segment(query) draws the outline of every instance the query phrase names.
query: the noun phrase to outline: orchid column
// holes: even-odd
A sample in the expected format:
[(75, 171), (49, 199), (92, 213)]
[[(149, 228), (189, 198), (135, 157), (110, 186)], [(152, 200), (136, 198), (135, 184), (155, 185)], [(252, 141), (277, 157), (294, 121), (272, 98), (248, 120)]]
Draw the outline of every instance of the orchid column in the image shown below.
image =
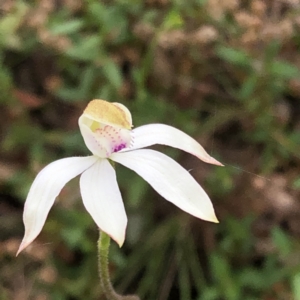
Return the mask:
[[(127, 223), (127, 218), (121, 195), (116, 178), (116, 174), (111, 162), (117, 162), (134, 171), (143, 178), (163, 197), (191, 215), (212, 222), (218, 222), (211, 201), (203, 189), (188, 172), (172, 159), (162, 153), (148, 149), (140, 149), (156, 144), (162, 144), (177, 148), (189, 153), (208, 163), (222, 165), (208, 154), (198, 142), (183, 132), (171, 126), (160, 124), (145, 125), (132, 130), (132, 119), (129, 111), (123, 104), (107, 102), (103, 100), (93, 100), (88, 105), (79, 119), (79, 125), (85, 144), (93, 155), (86, 157), (73, 157), (61, 159), (48, 165), (38, 174), (31, 187), (26, 200), (23, 217), (25, 228), (25, 235), (18, 251), (18, 254), (33, 241), (41, 231), (51, 207), (60, 191), (68, 181), (80, 174), (80, 190), (84, 205), (101, 231), (106, 234), (99, 241), (99, 251), (109, 246), (108, 235), (121, 247), (124, 242)], [(121, 298), (110, 298), (106, 299), (123, 299)]]

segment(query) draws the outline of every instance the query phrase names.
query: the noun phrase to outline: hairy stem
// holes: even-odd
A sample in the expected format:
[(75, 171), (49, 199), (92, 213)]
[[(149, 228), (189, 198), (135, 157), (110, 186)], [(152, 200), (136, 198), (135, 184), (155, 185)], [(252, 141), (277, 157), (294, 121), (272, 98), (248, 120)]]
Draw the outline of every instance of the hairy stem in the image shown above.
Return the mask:
[(138, 296), (133, 295), (123, 296), (116, 293), (111, 283), (109, 273), (108, 257), (109, 251), (110, 242), (110, 238), (105, 232), (101, 231), (100, 232), (98, 243), (98, 268), (99, 274), (102, 293), (104, 295), (105, 299), (106, 300), (140, 300)]

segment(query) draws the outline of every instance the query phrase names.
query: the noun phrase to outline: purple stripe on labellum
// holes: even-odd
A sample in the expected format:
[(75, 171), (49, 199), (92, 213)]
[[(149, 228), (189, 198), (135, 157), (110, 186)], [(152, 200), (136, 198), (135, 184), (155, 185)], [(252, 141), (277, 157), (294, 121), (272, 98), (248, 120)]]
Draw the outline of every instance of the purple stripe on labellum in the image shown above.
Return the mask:
[(95, 138), (97, 142), (99, 149), (104, 150), (106, 154), (106, 157), (108, 157), (113, 153), (118, 152), (125, 148), (126, 148), (130, 145), (131, 141), (131, 134), (129, 130), (125, 129), (115, 128), (111, 126), (105, 125), (104, 127), (100, 127), (96, 129), (95, 134)]
[(114, 148), (113, 152), (117, 152), (125, 148), (126, 148), (126, 144), (124, 143), (123, 143), (119, 145)]

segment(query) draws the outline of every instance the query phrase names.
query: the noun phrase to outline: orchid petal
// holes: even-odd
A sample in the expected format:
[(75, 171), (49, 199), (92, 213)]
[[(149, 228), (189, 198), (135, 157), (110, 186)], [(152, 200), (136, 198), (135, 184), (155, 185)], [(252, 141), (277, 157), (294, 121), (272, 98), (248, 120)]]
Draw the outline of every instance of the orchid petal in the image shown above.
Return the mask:
[(222, 166), (222, 164), (215, 159), (211, 157), (197, 141), (185, 133), (174, 127), (162, 124), (150, 124), (133, 129), (133, 146), (128, 149), (131, 150), (138, 149), (150, 146), (156, 144), (160, 144), (169, 146), (180, 149), (193, 155), (197, 157), (203, 161), (208, 163)]
[(86, 123), (86, 118), (83, 116), (81, 116), (78, 121), (81, 134), (87, 147), (93, 154), (98, 156), (99, 157), (106, 157), (107, 153), (106, 149), (100, 144), (99, 143), (95, 137), (95, 135)]
[(35, 239), (41, 231), (50, 210), (56, 198), (66, 183), (94, 164), (98, 158), (93, 156), (87, 157), (74, 157), (61, 159), (51, 163), (41, 170), (35, 179), (31, 187), (26, 200), (24, 208), (23, 218), (25, 229), (25, 234), (21, 244), (17, 253), (17, 255)]
[(82, 174), (80, 180), (80, 186), (83, 203), (95, 222), (101, 230), (105, 232), (121, 246), (124, 242), (127, 223), (127, 218), (120, 191), (117, 183), (115, 170), (106, 159), (102, 159)]
[(134, 171), (150, 184), (160, 195), (180, 208), (190, 214), (201, 219), (214, 222), (218, 222), (211, 202), (208, 196), (202, 188), (192, 176), (174, 160), (159, 152), (147, 149), (115, 153), (111, 155), (110, 159), (121, 164)]

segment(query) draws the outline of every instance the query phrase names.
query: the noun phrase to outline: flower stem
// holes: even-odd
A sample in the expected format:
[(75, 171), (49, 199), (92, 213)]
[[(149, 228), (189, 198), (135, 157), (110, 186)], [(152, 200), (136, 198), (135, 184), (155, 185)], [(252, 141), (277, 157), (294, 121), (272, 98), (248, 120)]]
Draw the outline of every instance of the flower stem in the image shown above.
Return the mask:
[(104, 232), (99, 230), (100, 232), (98, 243), (98, 268), (100, 280), (101, 288), (101, 290), (106, 300), (139, 300), (139, 297), (132, 295), (126, 296), (122, 296), (116, 293), (111, 283), (109, 275), (108, 257), (109, 251), (110, 241), (110, 237)]
[(108, 235), (102, 231), (100, 231), (100, 234), (98, 242), (98, 268), (100, 279), (101, 287), (102, 291), (107, 299), (112, 300), (118, 299), (116, 294), (113, 289), (111, 282), (110, 282), (108, 266), (108, 256), (110, 243), (110, 239)]

